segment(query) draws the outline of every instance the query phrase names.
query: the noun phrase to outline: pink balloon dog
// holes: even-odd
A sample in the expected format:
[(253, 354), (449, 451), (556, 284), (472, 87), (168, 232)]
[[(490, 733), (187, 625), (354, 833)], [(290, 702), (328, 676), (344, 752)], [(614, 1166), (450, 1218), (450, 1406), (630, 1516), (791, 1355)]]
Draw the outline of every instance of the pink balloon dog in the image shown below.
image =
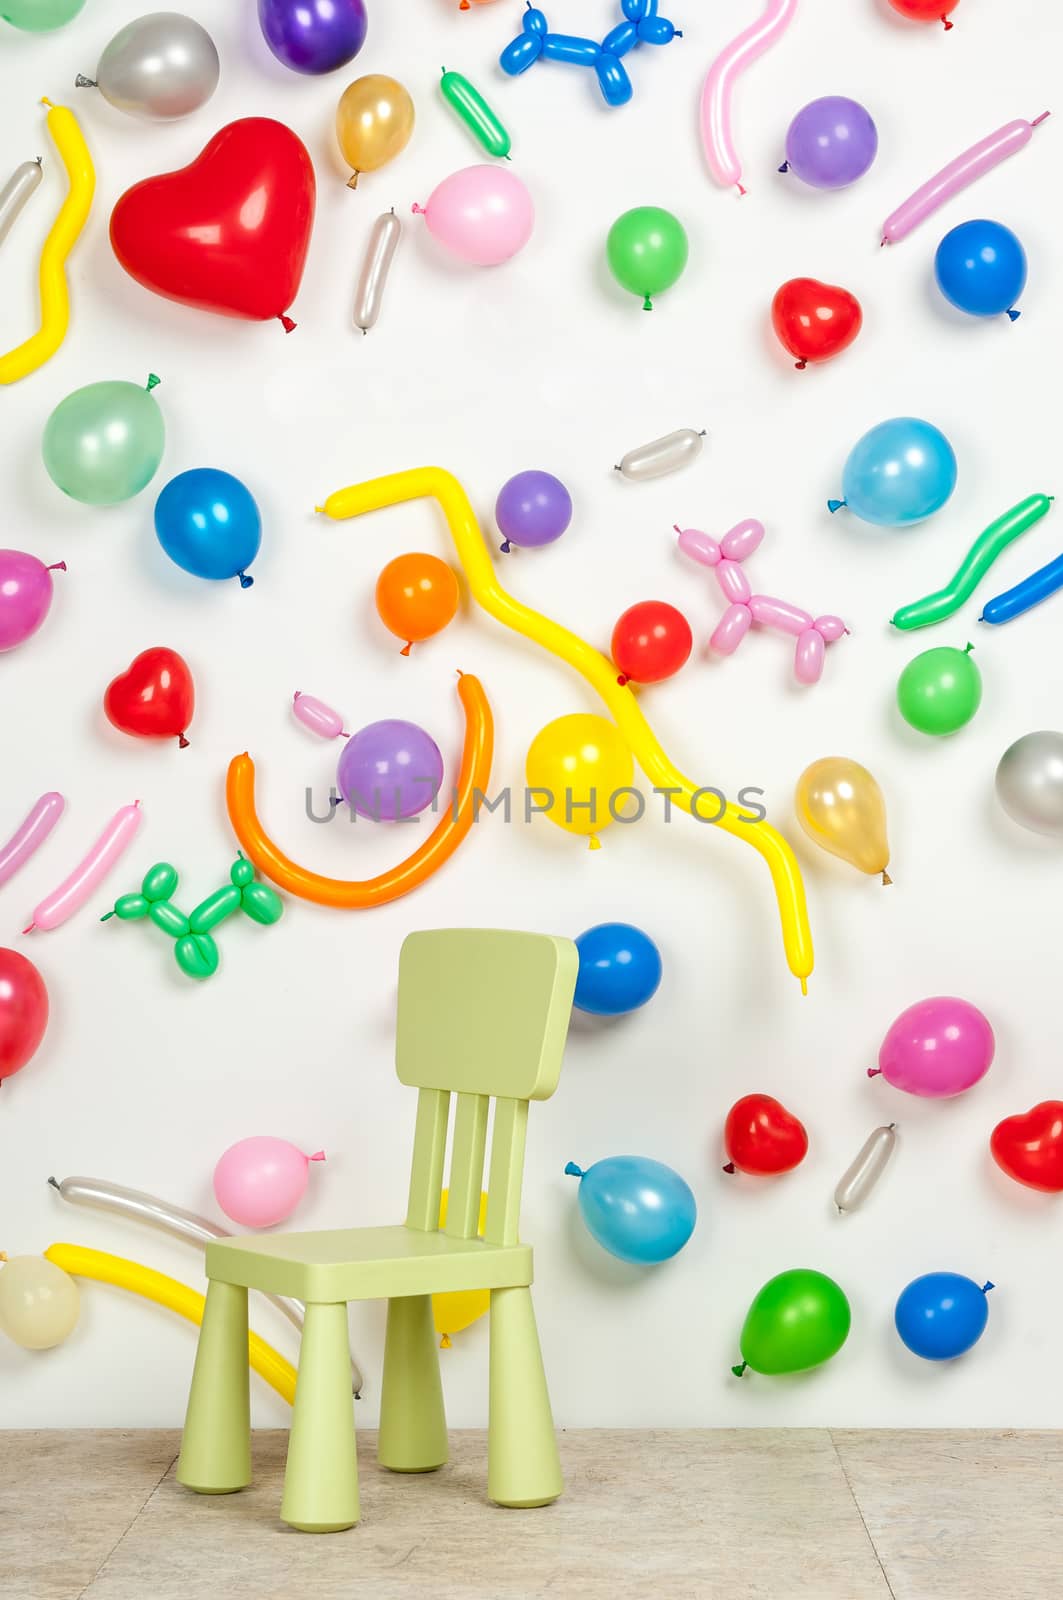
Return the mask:
[(1026, 146), (1036, 129), (1051, 113), (1045, 112), (1031, 122), (1019, 119), (1006, 124), (966, 151), (933, 176), (887, 218), (882, 229), (882, 244), (899, 242), (942, 205), (1001, 162)]
[(760, 522), (750, 518), (733, 528), (719, 543), (706, 533), (695, 529), (677, 530), (679, 548), (698, 563), (713, 568), (728, 607), (710, 639), (710, 647), (722, 655), (732, 655), (754, 622), (796, 637), (795, 674), (799, 682), (807, 685), (816, 683), (822, 675), (826, 645), (836, 641), (849, 631), (841, 619), (830, 614), (813, 618), (811, 614), (784, 601), (765, 595), (753, 594), (741, 564), (758, 548), (766, 532)]
[(880, 1050), (878, 1068), (868, 1068), (868, 1077), (881, 1075), (892, 1085), (916, 1096), (940, 1098), (957, 1095), (979, 1081), (987, 1072), (994, 1058), (995, 1042), (992, 1026), (978, 1008), (966, 1001), (951, 997), (936, 997), (921, 1001), (904, 1011), (889, 1028)]
[(213, 1184), (217, 1203), (229, 1218), (242, 1226), (261, 1228), (272, 1226), (289, 1218), (303, 1197), (309, 1181), (309, 1162), (325, 1161), (324, 1151), (318, 1151), (308, 1156), (287, 1140), (267, 1136), (248, 1137), (233, 1145), (221, 1156), (214, 1171)]
[(767, 0), (762, 16), (726, 46), (710, 67), (703, 86), (700, 110), (701, 134), (707, 162), (714, 178), (722, 186), (736, 185), (741, 195), (747, 193), (741, 182), (742, 168), (734, 145), (732, 126), (732, 98), (734, 82), (785, 30), (795, 13), (798, 0)]
[(530, 194), (520, 178), (500, 165), (479, 164), (457, 171), (437, 184), (424, 207), (414, 204), (412, 212), (423, 215), (430, 233), (449, 250), (466, 261), (481, 266), (499, 265), (517, 254), (529, 240), (534, 226), (534, 207)]

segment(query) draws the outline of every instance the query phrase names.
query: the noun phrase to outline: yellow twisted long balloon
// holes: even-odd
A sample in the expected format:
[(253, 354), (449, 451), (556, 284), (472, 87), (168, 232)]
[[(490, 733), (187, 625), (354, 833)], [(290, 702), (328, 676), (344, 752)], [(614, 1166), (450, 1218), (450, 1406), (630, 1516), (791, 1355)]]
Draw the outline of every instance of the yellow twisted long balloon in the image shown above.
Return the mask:
[(40, 367), (56, 353), (65, 338), (69, 322), (69, 300), (65, 263), (88, 218), (95, 189), (95, 173), (91, 157), (74, 114), (67, 107), (55, 106), (46, 99), (41, 102), (48, 107), (47, 127), (63, 161), (69, 185), (67, 195), (43, 246), (39, 265), (40, 325), (38, 331), (20, 345), (0, 358), (0, 383), (7, 384), (17, 381)]
[[(694, 815), (699, 787), (680, 773), (663, 750), (630, 688), (618, 686), (616, 669), (600, 652), (561, 625), (517, 601), (500, 585), (479, 525), (465, 491), (452, 474), (440, 468), (426, 467), (380, 477), (334, 492), (317, 510), (334, 519), (343, 519), (422, 497), (436, 498), (442, 508), (473, 595), (477, 602), (501, 623), (534, 640), (578, 670), (604, 700), (630, 750), (652, 785), (671, 791), (675, 804)], [(796, 858), (786, 840), (766, 822), (750, 822), (740, 809), (730, 804), (715, 825), (752, 845), (767, 861), (777, 897), (787, 963), (804, 988), (813, 966), (813, 951), (803, 884)]]

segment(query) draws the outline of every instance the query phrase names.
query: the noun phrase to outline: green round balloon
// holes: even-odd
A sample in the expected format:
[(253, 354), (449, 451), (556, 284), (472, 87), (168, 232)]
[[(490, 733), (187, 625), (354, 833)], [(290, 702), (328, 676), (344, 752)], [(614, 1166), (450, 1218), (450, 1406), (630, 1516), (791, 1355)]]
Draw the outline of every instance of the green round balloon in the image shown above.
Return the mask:
[(780, 1374), (805, 1370), (821, 1364), (837, 1353), (847, 1338), (851, 1323), (850, 1307), (844, 1292), (832, 1279), (813, 1269), (795, 1269), (779, 1274), (764, 1285), (754, 1299), (743, 1326), (740, 1345), (743, 1362), (732, 1370), (740, 1377), (747, 1367), (763, 1374)]
[(965, 651), (954, 647), (937, 647), (924, 652), (912, 660), (901, 673), (897, 688), (898, 705), (904, 719), (918, 731), (935, 737), (951, 734), (969, 722), (978, 710), (982, 695), (981, 674), (971, 655), (974, 646), (967, 644)]
[(0, 0), (0, 18), (25, 31), (42, 32), (54, 30), (70, 22), (83, 8), (86, 0)]
[(145, 488), (160, 466), (165, 444), (165, 428), (161, 412), (151, 393), (159, 380), (152, 375), (144, 388), (125, 381), (99, 382), (74, 391), (55, 408), (46, 424), (42, 444), (43, 461), (50, 477), (63, 492), (81, 503), (106, 506), (127, 500)]
[(623, 213), (612, 225), (607, 240), (607, 255), (610, 268), (620, 285), (644, 299), (643, 309), (652, 310), (652, 296), (670, 287), (681, 275), (688, 260), (688, 240), (683, 226), (673, 214), (659, 207), (641, 206)]

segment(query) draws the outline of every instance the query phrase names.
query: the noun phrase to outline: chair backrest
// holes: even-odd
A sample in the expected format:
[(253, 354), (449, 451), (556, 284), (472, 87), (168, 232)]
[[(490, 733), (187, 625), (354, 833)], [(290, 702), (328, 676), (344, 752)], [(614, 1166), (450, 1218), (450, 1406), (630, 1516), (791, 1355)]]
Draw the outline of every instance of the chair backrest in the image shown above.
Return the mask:
[(528, 1101), (548, 1098), (557, 1088), (578, 968), (578, 954), (572, 941), (540, 934), (487, 930), (439, 930), (413, 933), (405, 941), (400, 955), (396, 1062), (399, 1081), (420, 1090), (406, 1225), (429, 1232), (438, 1229), (451, 1094), (457, 1096), (445, 1232), (470, 1239), (477, 1234), (491, 1098), (495, 1099), (485, 1238), (496, 1245), (517, 1243)]

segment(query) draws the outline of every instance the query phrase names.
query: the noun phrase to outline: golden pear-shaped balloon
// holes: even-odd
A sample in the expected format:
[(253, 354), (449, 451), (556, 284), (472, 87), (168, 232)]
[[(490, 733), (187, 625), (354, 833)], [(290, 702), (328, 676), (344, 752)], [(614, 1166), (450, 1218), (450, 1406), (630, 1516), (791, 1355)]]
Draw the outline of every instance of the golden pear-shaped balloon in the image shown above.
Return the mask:
[(798, 779), (795, 792), (795, 809), (802, 828), (817, 845), (869, 875), (880, 875), (884, 886), (892, 882), (886, 870), (890, 859), (884, 798), (876, 780), (866, 768), (851, 759), (836, 756), (821, 759), (811, 764)]
[(415, 115), (412, 99), (403, 85), (389, 76), (374, 74), (362, 77), (351, 83), (342, 95), (337, 109), (336, 124), (337, 139), (343, 156), (354, 170), (348, 186), (356, 189), (360, 173), (377, 170), (402, 152), (409, 141), (414, 127)]

